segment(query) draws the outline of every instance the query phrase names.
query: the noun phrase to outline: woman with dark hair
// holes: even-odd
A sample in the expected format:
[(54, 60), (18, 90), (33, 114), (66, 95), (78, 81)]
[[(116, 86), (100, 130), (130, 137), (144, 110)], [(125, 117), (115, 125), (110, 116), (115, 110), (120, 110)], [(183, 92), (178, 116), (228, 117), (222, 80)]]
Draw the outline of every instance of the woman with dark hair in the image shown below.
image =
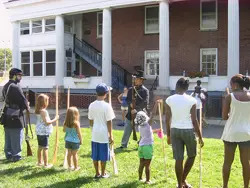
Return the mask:
[(223, 188), (227, 188), (231, 169), (231, 166), (233, 162), (236, 148), (239, 146), (241, 165), (242, 163), (243, 172), (244, 188), (249, 188), (250, 172), (250, 91), (244, 91), (244, 88), (248, 90), (250, 86), (250, 78), (246, 76), (240, 75), (242, 74), (237, 74), (231, 78), (230, 85), (231, 85), (232, 93), (227, 95), (225, 98), (225, 102), (223, 106), (223, 119), (227, 121), (221, 138), (224, 142), (224, 153), (223, 176)]
[[(196, 109), (196, 100), (190, 96), (185, 93), (188, 89), (189, 85), (189, 81), (181, 77), (176, 84), (176, 94), (167, 98), (166, 101), (166, 118), (167, 134), (168, 144), (172, 144), (173, 156), (176, 161), (175, 164), (175, 170), (178, 183), (178, 188), (190, 188), (191, 186), (185, 181), (194, 163), (196, 155), (196, 147), (197, 145), (194, 130), (197, 134), (201, 148), (204, 144), (202, 137), (199, 125), (197, 120)], [(188, 157), (183, 168), (184, 152), (184, 145), (186, 148)]]

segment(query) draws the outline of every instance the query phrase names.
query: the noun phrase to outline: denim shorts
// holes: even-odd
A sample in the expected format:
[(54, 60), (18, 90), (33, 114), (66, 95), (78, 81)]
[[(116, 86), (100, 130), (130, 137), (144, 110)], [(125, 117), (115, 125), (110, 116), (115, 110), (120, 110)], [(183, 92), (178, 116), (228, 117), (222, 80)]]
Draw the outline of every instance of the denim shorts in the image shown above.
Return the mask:
[(37, 135), (38, 146), (45, 148), (48, 148), (49, 136), (50, 135)]
[(197, 144), (195, 135), (193, 129), (183, 129), (171, 128), (171, 132), (170, 130), (171, 135), (171, 139), (173, 154), (174, 159), (177, 160), (183, 160), (184, 158), (184, 147), (186, 147), (187, 152), (187, 156), (191, 158), (191, 157), (195, 157), (197, 152), (196, 148)]
[(65, 141), (65, 148), (73, 150), (78, 150), (80, 147), (80, 143), (76, 143), (67, 141)]

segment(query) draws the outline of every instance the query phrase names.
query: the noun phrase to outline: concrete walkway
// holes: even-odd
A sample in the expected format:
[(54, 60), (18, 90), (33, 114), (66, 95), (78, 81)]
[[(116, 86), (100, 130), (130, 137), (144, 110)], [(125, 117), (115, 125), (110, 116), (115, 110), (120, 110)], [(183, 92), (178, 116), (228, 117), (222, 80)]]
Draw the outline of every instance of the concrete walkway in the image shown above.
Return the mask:
[[(206, 138), (216, 138), (216, 139), (220, 138), (223, 131), (224, 126), (222, 126), (224, 123), (225, 122), (221, 120), (209, 119), (208, 121), (207, 119), (208, 125), (209, 126), (204, 127), (203, 130), (203, 136)], [(79, 109), (81, 118), (80, 117), (81, 127), (87, 128), (88, 127), (89, 127), (88, 113), (87, 109)], [(121, 115), (121, 111), (115, 111), (116, 117), (113, 121), (113, 128), (116, 130), (123, 130), (124, 128), (125, 127), (117, 126), (121, 121), (122, 117)], [(60, 117), (59, 124), (62, 125), (65, 119), (66, 113), (66, 109), (60, 109), (59, 112)], [(152, 126), (155, 130), (155, 128), (160, 128), (158, 117), (157, 116), (154, 118), (154, 122)], [(51, 118), (54, 118), (55, 114), (55, 110), (53, 109), (48, 109), (48, 111), (50, 115)], [(33, 113), (31, 115), (31, 123), (34, 124), (36, 123), (36, 115)], [(165, 120), (163, 116), (163, 127), (165, 133), (166, 131), (166, 129)], [(31, 112), (35, 112), (34, 111), (34, 110), (32, 107)], [(214, 123), (216, 124), (211, 124), (211, 122)]]

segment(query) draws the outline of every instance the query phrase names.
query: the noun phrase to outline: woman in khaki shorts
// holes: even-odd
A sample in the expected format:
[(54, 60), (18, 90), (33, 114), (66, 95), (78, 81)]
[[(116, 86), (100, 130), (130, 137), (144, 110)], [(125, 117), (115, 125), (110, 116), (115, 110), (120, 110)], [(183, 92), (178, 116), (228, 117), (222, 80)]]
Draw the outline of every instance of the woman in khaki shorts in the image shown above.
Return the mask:
[[(177, 188), (188, 188), (193, 187), (187, 183), (186, 179), (194, 163), (196, 155), (196, 140), (194, 130), (197, 134), (201, 148), (204, 145), (200, 130), (197, 119), (196, 112), (196, 100), (190, 96), (185, 93), (188, 89), (189, 85), (189, 81), (184, 79), (185, 78), (180, 78), (176, 84), (176, 94), (167, 98), (166, 101), (166, 118), (167, 134), (168, 144), (172, 144), (173, 154), (174, 159), (176, 160), (175, 165), (175, 170), (178, 183)], [(184, 145), (186, 148), (188, 157), (183, 168), (184, 152)]]

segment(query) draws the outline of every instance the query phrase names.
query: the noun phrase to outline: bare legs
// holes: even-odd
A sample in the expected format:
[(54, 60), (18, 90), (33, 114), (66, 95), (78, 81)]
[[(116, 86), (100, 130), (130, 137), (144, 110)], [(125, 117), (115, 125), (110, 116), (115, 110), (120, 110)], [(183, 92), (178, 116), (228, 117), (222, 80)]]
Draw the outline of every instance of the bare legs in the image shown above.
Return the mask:
[(44, 166), (48, 166), (48, 148), (40, 147), (39, 145), (37, 153), (38, 161), (38, 165), (41, 166), (44, 164)]
[(79, 150), (74, 150), (68, 149), (67, 162), (68, 160), (68, 167), (71, 168), (72, 166), (71, 162), (72, 160), (73, 157), (74, 170), (78, 170), (79, 169), (78, 162), (78, 153), (77, 155), (78, 151)]
[[(234, 160), (235, 152), (237, 145), (230, 144), (224, 143), (224, 155), (223, 174), (223, 188), (228, 188), (228, 183), (230, 175), (231, 167), (232, 164)], [(249, 175), (250, 169), (250, 148), (246, 146), (239, 146), (240, 154), (240, 158), (242, 166), (243, 179), (244, 183), (244, 188), (248, 188), (249, 187), (250, 173)]]
[(187, 186), (186, 179), (194, 163), (195, 159), (195, 157), (188, 157), (185, 163), (184, 168), (183, 170), (183, 160), (176, 160), (175, 166), (175, 170), (178, 183), (178, 187), (181, 188), (184, 186)]
[(150, 169), (151, 159), (146, 159), (140, 158), (140, 163), (138, 172), (139, 174), (139, 180), (142, 180), (142, 176), (144, 167), (145, 167), (146, 181), (146, 183), (150, 183)]
[(99, 166), (99, 164), (100, 166), (99, 161), (97, 161), (93, 160), (93, 162), (95, 169), (96, 173), (96, 177), (101, 176), (99, 175), (105, 176), (106, 172), (105, 170), (106, 168), (106, 162), (101, 161), (101, 172), (100, 174)]

